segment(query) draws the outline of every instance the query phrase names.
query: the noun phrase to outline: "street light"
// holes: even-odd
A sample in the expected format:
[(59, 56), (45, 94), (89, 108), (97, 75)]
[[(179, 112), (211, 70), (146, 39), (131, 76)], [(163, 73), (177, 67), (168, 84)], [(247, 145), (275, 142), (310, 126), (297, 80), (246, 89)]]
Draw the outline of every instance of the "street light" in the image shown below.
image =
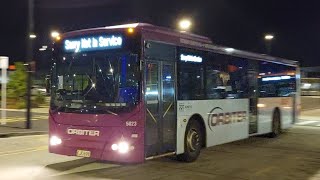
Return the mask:
[(182, 19), (179, 23), (179, 28), (180, 30), (186, 32), (184, 31), (190, 30), (191, 26), (192, 26), (192, 22), (188, 19)]
[(29, 35), (30, 40), (31, 39), (35, 39), (37, 36), (36, 35), (32, 33), (32, 34)]
[(55, 39), (60, 36), (60, 33), (56, 31), (52, 31), (51, 33), (51, 37)]
[(271, 40), (275, 37), (274, 36), (270, 34), (266, 34), (268, 35), (265, 35), (265, 40)]
[(52, 31), (51, 34), (51, 38), (52, 36), (53, 40), (60, 40), (60, 33), (57, 31)]

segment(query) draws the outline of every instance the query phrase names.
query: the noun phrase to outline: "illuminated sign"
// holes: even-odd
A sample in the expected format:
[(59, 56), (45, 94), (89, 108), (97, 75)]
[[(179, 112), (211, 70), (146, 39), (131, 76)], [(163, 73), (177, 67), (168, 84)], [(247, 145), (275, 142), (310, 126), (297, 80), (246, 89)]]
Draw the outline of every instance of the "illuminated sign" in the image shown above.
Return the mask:
[(180, 59), (181, 61), (190, 62), (196, 62), (201, 63), (202, 61), (202, 57), (193, 55), (188, 55), (182, 54), (180, 55)]
[(262, 78), (262, 81), (272, 81), (287, 80), (292, 78), (289, 76), (276, 76), (274, 77), (270, 77)]
[(109, 36), (105, 36), (101, 35), (103, 36), (85, 37), (84, 37), (76, 39), (66, 39), (64, 42), (64, 48), (66, 52), (81, 52), (92, 51), (101, 50), (112, 49), (121, 48), (123, 41), (122, 37), (113, 35)]

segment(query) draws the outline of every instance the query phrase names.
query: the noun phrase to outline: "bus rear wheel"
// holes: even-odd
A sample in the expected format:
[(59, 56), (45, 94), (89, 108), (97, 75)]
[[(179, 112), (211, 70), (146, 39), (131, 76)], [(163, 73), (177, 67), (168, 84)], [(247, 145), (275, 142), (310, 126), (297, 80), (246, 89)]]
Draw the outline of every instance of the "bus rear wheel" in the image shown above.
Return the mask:
[(190, 120), (190, 121), (187, 126), (185, 136), (184, 144), (185, 148), (185, 152), (184, 153), (177, 156), (177, 159), (181, 161), (190, 162), (192, 162), (196, 160), (200, 154), (201, 149), (202, 145), (202, 139), (201, 126), (196, 120)]
[(280, 135), (281, 133), (281, 120), (280, 113), (278, 109), (276, 109), (273, 114), (272, 127), (272, 132), (270, 133), (270, 137), (273, 138), (274, 138)]

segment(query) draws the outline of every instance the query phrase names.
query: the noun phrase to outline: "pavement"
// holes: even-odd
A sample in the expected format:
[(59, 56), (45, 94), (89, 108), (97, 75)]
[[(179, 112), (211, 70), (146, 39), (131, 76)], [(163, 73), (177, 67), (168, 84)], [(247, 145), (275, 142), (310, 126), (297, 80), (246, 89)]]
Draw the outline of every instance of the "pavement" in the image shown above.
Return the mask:
[(301, 96), (301, 105), (302, 111), (317, 109), (320, 109), (320, 96)]

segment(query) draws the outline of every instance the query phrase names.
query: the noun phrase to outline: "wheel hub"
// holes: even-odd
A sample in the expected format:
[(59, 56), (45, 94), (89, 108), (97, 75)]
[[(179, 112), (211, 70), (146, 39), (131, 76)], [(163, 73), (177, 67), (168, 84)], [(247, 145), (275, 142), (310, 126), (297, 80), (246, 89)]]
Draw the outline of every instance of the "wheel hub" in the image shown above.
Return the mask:
[(189, 148), (191, 152), (196, 151), (196, 150), (199, 145), (199, 134), (193, 129), (192, 129), (188, 132), (187, 139), (187, 145)]

